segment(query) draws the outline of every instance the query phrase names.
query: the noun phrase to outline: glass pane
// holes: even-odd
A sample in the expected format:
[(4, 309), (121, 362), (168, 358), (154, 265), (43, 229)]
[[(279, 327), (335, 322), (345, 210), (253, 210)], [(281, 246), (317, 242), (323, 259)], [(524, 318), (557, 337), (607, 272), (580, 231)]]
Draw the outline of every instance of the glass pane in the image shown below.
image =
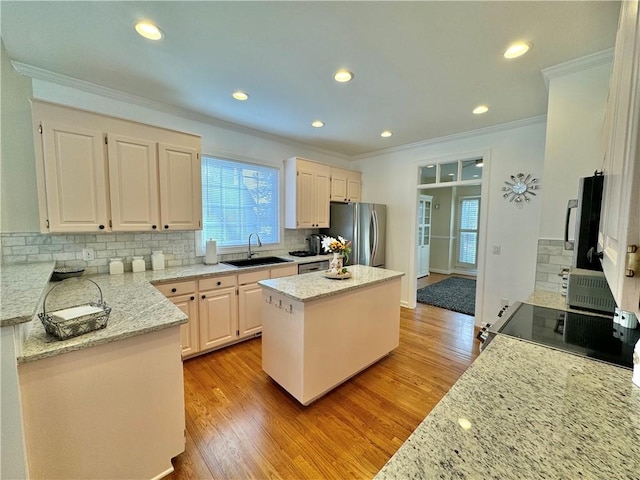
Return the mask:
[(418, 241), (420, 245), (421, 243), (421, 239), (423, 235), (423, 229), (420, 225), (418, 228)]
[(426, 224), (430, 224), (430, 210), (428, 202), (425, 206), (426, 207), (424, 211), (424, 223)]
[(476, 255), (477, 233), (473, 232), (461, 232), (460, 235), (459, 258), (458, 259), (459, 263), (474, 264), (476, 263)]
[(436, 170), (435, 165), (431, 165), (420, 168), (420, 184), (429, 184), (436, 183)]
[(476, 159), (470, 160), (462, 161), (462, 176), (461, 180), (480, 180), (482, 177), (482, 159)]
[(458, 162), (452, 162), (450, 163), (440, 164), (440, 183), (457, 181)]
[(429, 231), (430, 229), (427, 225), (424, 230), (424, 237), (423, 244), (426, 246), (430, 245), (429, 244)]
[(419, 222), (421, 218), (423, 218), (424, 203), (423, 202), (419, 202), (419, 206), (418, 216)]
[(479, 205), (479, 199), (463, 199), (461, 202), (460, 225), (460, 229), (467, 230), (477, 230), (478, 223)]

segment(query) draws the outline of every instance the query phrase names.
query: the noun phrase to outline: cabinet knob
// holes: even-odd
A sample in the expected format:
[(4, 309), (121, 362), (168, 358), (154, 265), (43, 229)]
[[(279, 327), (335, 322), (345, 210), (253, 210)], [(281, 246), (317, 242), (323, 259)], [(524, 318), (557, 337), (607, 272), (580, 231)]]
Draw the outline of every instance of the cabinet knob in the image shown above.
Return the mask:
[(105, 225), (101, 225), (103, 224), (99, 225), (99, 229), (102, 230), (106, 229), (105, 228)]
[(218, 281), (217, 284), (219, 286), (223, 283), (220, 281)]
[(191, 301), (195, 300), (195, 296), (191, 296), (190, 299)]
[(164, 229), (169, 229), (169, 226), (168, 225), (164, 225)]
[(171, 291), (173, 293), (177, 292), (177, 288), (172, 288)]
[(153, 230), (157, 229), (157, 225), (152, 225), (152, 229), (155, 229)]
[(206, 295), (203, 294), (202, 296), (201, 294), (201, 298), (204, 299), (206, 298)]

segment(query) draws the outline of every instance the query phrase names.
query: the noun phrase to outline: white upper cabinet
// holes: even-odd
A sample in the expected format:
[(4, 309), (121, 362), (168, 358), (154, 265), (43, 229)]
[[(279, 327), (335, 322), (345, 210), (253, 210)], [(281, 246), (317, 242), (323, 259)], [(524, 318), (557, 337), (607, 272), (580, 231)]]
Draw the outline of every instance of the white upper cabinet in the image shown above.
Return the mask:
[(158, 173), (158, 161), (157, 148), (154, 142), (117, 135), (108, 135), (108, 154), (112, 223), (112, 230), (117, 231), (143, 231), (158, 228), (159, 222), (158, 185), (157, 179)]
[(40, 101), (32, 100), (32, 108), (34, 128), (41, 232), (151, 231), (156, 230), (200, 230), (202, 221), (201, 196), (200, 137)]
[(640, 314), (640, 152), (638, 147), (640, 128), (640, 36), (638, 2), (622, 2), (620, 20), (616, 40), (612, 73), (605, 122), (605, 133), (604, 186), (602, 216), (600, 223), (599, 248), (603, 253), (602, 264), (606, 278), (619, 308)]
[(196, 230), (201, 228), (202, 212), (201, 177), (201, 163), (199, 157), (199, 153), (196, 149), (175, 145), (170, 145), (159, 143), (159, 175), (161, 223), (163, 229), (182, 230)]
[(43, 122), (38, 128), (38, 133), (42, 132), (42, 142), (38, 142), (38, 150), (43, 152), (47, 161), (39, 165), (38, 176), (41, 209), (46, 209), (46, 214), (41, 220), (41, 228), (45, 231), (72, 232), (94, 232), (106, 228), (108, 224), (106, 162), (102, 132), (51, 122)]
[(329, 228), (330, 184), (331, 170), (330, 166), (299, 158), (292, 158), (285, 161), (285, 228)]
[(330, 200), (340, 202), (359, 202), (361, 199), (361, 172), (331, 167), (331, 195)]

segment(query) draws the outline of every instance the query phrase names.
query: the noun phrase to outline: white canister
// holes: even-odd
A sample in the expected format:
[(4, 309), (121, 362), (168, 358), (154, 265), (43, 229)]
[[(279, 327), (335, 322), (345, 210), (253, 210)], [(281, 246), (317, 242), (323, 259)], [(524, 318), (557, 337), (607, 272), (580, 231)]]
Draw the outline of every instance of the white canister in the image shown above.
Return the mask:
[(145, 271), (146, 266), (142, 256), (134, 256), (132, 262), (132, 271), (135, 272), (141, 272)]
[(640, 341), (639, 339), (635, 346), (633, 357), (633, 373), (632, 380), (634, 384), (640, 387)]
[(165, 267), (165, 259), (164, 255), (162, 251), (153, 251), (151, 257), (152, 270), (156, 271), (157, 270), (163, 270)]
[(206, 242), (206, 248), (205, 259), (204, 263), (207, 265), (213, 265), (218, 263), (217, 254), (217, 244), (216, 240), (210, 240)]
[(123, 262), (121, 258), (112, 258), (109, 264), (109, 271), (111, 275), (123, 274), (124, 272), (124, 266)]

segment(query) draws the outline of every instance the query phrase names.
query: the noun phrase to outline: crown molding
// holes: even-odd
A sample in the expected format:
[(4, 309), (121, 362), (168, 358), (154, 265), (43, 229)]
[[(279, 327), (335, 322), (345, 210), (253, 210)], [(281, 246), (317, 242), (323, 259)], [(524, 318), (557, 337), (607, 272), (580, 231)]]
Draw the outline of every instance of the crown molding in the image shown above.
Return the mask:
[(12, 67), (21, 75), (73, 88), (122, 102), (129, 103), (159, 111), (225, 129), (288, 145), (297, 148), (302, 148), (345, 160), (352, 159), (349, 155), (342, 153), (308, 144), (223, 120), (188, 109), (124, 92), (54, 72), (31, 65), (11, 60)]
[(549, 89), (550, 80), (556, 78), (592, 68), (612, 62), (614, 49), (610, 48), (593, 54), (588, 55), (572, 60), (553, 66), (541, 70), (547, 90)]
[(541, 115), (524, 119), (459, 133), (398, 146), (380, 150), (373, 151), (351, 157), (354, 161), (413, 149), (428, 146), (470, 138), (480, 135), (492, 134), (541, 123), (546, 123), (547, 115)]

